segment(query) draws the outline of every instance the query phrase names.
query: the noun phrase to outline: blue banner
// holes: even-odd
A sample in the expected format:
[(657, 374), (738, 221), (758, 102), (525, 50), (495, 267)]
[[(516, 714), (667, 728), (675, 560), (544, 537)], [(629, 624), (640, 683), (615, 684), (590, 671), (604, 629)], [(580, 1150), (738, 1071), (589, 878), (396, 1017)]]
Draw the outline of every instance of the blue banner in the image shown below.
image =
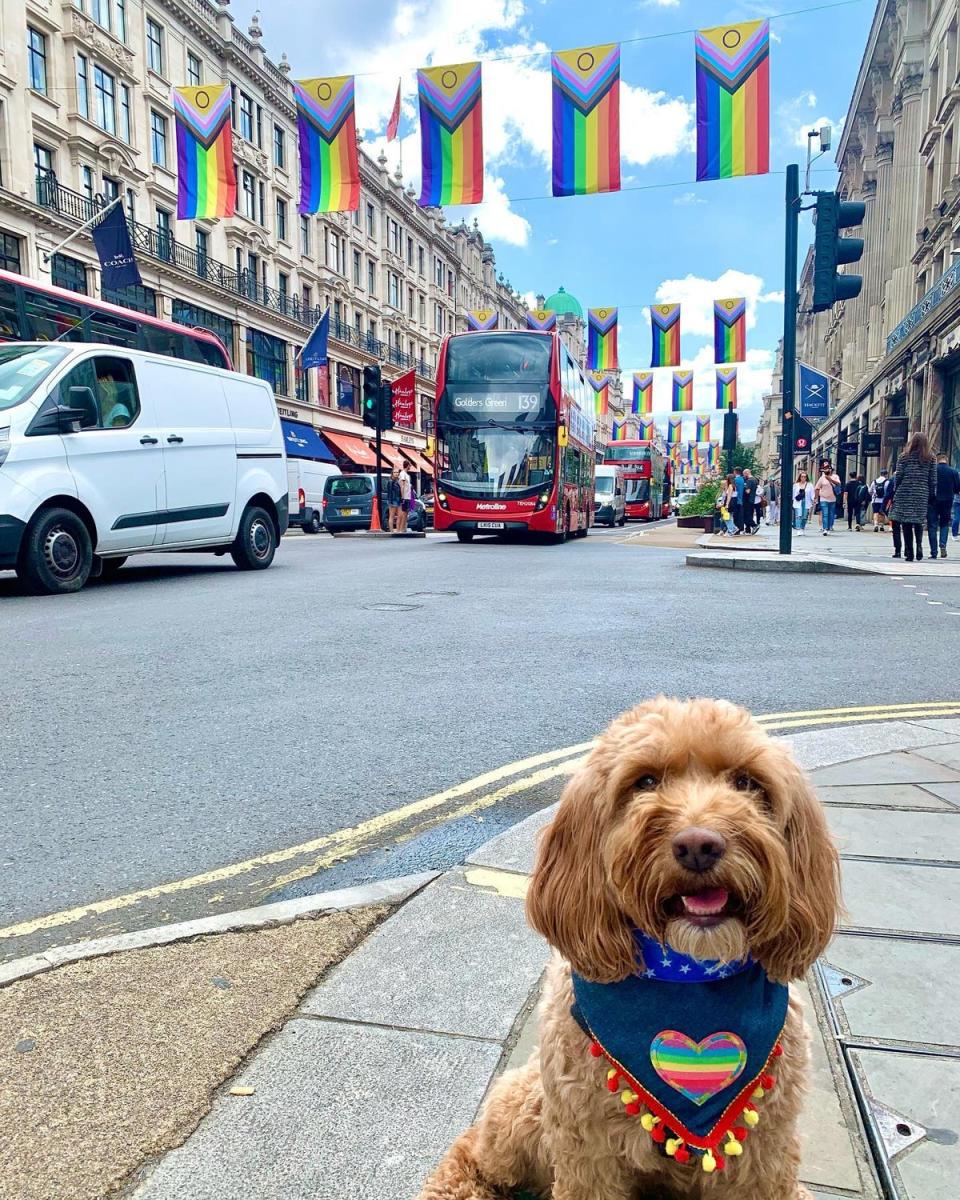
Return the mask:
[(829, 388), (829, 378), (824, 374), (800, 362), (799, 367), (800, 395), (799, 413), (808, 418), (826, 418), (829, 414), (830, 393)]
[(327, 366), (328, 358), (329, 308), (323, 314), (304, 346), (301, 355), (301, 363), (304, 369)]
[(133, 285), (141, 285), (142, 281), (135, 257), (127, 223), (121, 204), (116, 204), (92, 230), (92, 237), (100, 260), (102, 275), (101, 291), (120, 289)]

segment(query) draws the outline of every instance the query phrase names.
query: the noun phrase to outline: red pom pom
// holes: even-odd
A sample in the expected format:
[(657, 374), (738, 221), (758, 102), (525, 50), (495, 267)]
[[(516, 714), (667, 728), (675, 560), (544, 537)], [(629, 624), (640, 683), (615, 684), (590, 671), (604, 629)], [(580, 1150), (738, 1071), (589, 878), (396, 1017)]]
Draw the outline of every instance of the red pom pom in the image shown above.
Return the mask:
[(732, 1128), (732, 1134), (738, 1141), (742, 1142), (746, 1140), (749, 1131), (746, 1127), (739, 1125)]
[(718, 1172), (724, 1170), (725, 1166), (725, 1160), (721, 1154), (714, 1149), (713, 1154), (716, 1164), (716, 1169)]
[(781, 1044), (777, 1043), (773, 1050), (773, 1057), (778, 1058), (782, 1056), (783, 1052), (783, 1048)]
[(593, 1057), (597, 1058), (601, 1057), (602, 1053), (602, 1049), (598, 1042), (593, 1042), (590, 1047), (590, 1053)]
[(639, 1115), (641, 1110), (641, 1106), (639, 1102), (633, 1102), (625, 1106), (625, 1110), (629, 1115), (634, 1116)]
[(654, 1126), (653, 1130), (651, 1132), (651, 1136), (654, 1141), (660, 1144), (664, 1143), (666, 1139), (666, 1132), (662, 1123), (661, 1123)]
[(763, 1074), (760, 1078), (760, 1084), (765, 1090), (769, 1090), (774, 1087), (776, 1082), (775, 1077), (769, 1074)]
[(683, 1164), (687, 1163), (690, 1158), (690, 1153), (684, 1146), (680, 1146), (676, 1151), (674, 1157), (676, 1162)]
[(607, 1081), (607, 1087), (610, 1092), (617, 1092), (619, 1089), (619, 1075), (613, 1075)]

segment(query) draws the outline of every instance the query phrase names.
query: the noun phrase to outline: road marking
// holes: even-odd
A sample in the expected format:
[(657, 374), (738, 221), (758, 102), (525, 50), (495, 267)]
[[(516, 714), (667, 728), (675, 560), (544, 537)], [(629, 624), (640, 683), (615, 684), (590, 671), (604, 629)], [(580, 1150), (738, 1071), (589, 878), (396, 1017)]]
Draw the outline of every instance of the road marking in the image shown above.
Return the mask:
[[(272, 880), (263, 890), (270, 891), (358, 854), (377, 836), (418, 816), (433, 813), (411, 836), (443, 821), (454, 820), (492, 806), (506, 798), (573, 771), (594, 742), (587, 741), (503, 765), (453, 787), (312, 840), (185, 878), (168, 882), (14, 924), (0, 930), (0, 941), (66, 926), (95, 916), (122, 911), (142, 902), (179, 894), (239, 877), (265, 867), (277, 866), (305, 855), (319, 853), (311, 863)], [(882, 706), (863, 706), (764, 714), (757, 717), (758, 723), (768, 732), (820, 725), (832, 725), (960, 714), (960, 701), (927, 702)], [(440, 807), (514, 776), (521, 776), (498, 788), (475, 797), (453, 811), (436, 813)]]

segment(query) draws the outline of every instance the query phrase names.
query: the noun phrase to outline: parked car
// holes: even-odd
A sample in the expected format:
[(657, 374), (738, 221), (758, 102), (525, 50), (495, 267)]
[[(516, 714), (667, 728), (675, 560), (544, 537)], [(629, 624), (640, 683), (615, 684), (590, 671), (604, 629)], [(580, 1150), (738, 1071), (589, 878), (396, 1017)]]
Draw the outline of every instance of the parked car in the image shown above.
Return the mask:
[(28, 587), (38, 593), (76, 592), (92, 575), (112, 574), (134, 553), (175, 550), (229, 552), (238, 567), (251, 570), (269, 568), (289, 517), (284, 443), (274, 397), (268, 383), (241, 374), (107, 344), (85, 343), (11, 343), (0, 346), (0, 569), (14, 568)]
[(606, 524), (612, 527), (616, 525), (624, 526), (626, 522), (624, 477), (622, 468), (608, 465), (598, 465), (595, 470), (595, 499), (594, 520), (595, 524)]
[(304, 459), (287, 457), (288, 498), (291, 525), (299, 525), (305, 533), (319, 533), (323, 525), (323, 492), (326, 479), (338, 473), (337, 468), (330, 464)]
[(674, 494), (671, 503), (672, 512), (678, 516), (682, 508), (685, 503), (696, 495), (696, 490), (689, 490), (685, 489)]
[[(334, 475), (325, 481), (323, 497), (323, 524), (331, 533), (370, 529), (373, 499), (375, 487), (375, 476), (365, 474)], [(414, 532), (423, 532), (426, 527), (426, 511), (423, 502), (417, 497), (408, 519), (408, 528)], [(381, 526), (386, 531), (388, 516), (386, 498), (388, 475), (384, 474), (382, 478), (380, 513)]]

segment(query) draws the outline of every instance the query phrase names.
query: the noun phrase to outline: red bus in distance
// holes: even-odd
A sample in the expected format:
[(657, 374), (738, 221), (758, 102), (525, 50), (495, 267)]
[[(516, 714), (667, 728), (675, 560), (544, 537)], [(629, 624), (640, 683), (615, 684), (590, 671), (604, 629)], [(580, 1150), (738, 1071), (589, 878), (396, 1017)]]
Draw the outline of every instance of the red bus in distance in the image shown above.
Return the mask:
[(627, 519), (649, 521), (669, 516), (672, 484), (672, 468), (669, 459), (653, 441), (619, 440), (608, 444), (605, 451), (604, 464), (617, 466), (623, 469), (625, 482), (625, 510)]
[(455, 532), (461, 542), (470, 542), (476, 534), (543, 534), (558, 542), (587, 535), (592, 522), (594, 501), (595, 427), (584, 374), (556, 333), (493, 330), (450, 335), (443, 341), (438, 366), (435, 417), (435, 529)]

